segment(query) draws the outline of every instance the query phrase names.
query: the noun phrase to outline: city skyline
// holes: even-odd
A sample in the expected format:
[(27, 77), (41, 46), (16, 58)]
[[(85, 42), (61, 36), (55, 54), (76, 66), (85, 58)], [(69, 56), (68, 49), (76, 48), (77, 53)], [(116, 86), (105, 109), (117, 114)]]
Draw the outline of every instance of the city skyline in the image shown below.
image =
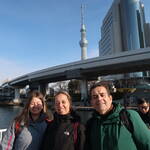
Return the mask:
[[(98, 43), (100, 39), (100, 29), (103, 19), (106, 14), (112, 3), (112, 0), (96, 0), (93, 2), (83, 0), (76, 2), (72, 0), (71, 1), (65, 0), (63, 2), (59, 2), (59, 4), (57, 0), (50, 2), (46, 0), (43, 3), (39, 0), (37, 1), (33, 0), (31, 1), (27, 0), (26, 2), (22, 1), (12, 1), (0, 1), (0, 8), (1, 6), (0, 14), (2, 23), (0, 28), (1, 50), (0, 60), (1, 66), (0, 71), (1, 69), (0, 83), (7, 79), (11, 79), (24, 74), (45, 68), (67, 63), (80, 60), (81, 58), (81, 51), (79, 43), (80, 39), (80, 30), (81, 26), (80, 9), (81, 4), (86, 4), (85, 15), (85, 22), (87, 33), (87, 39), (89, 43), (87, 53), (89, 58), (98, 56)], [(150, 6), (150, 2), (147, 0), (142, 0), (145, 6), (145, 11), (146, 21), (150, 23), (150, 11), (147, 6)]]

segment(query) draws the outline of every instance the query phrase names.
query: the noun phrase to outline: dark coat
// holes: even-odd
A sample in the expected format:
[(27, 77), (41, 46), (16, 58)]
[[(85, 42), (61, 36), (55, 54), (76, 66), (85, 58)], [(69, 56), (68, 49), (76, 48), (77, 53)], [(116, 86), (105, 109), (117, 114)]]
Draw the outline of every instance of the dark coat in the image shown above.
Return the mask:
[[(84, 126), (80, 124), (80, 120), (79, 116), (75, 115), (77, 114), (73, 112), (71, 114), (65, 115), (58, 115), (56, 112), (54, 115), (54, 120), (49, 124), (45, 133), (45, 137), (43, 138), (44, 140), (42, 146), (42, 150), (83, 150), (85, 138), (84, 131)], [(78, 136), (75, 136), (76, 135)]]
[(86, 140), (86, 150), (150, 150), (150, 132), (149, 130), (141, 119), (137, 112), (132, 110), (127, 110), (128, 118), (129, 118), (131, 122), (133, 127), (133, 131), (131, 132), (128, 130), (122, 122), (119, 114), (122, 109), (123, 109), (120, 105), (114, 104), (114, 109), (106, 115), (100, 115), (100, 114), (96, 112), (94, 113), (92, 118), (88, 121), (86, 129), (86, 136), (87, 134)]
[(150, 127), (150, 112), (149, 112), (145, 114), (142, 113), (138, 111), (139, 114), (142, 119), (147, 126), (149, 129)]

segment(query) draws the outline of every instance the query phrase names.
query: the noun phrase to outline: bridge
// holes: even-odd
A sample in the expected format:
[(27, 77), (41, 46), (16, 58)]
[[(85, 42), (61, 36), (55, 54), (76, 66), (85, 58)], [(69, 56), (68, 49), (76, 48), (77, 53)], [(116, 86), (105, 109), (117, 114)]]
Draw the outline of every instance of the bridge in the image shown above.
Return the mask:
[(150, 47), (148, 48), (137, 50), (127, 51), (119, 53), (119, 54), (102, 57), (98, 57), (70, 63), (53, 67), (48, 68), (30, 73), (19, 77), (12, 80), (8, 83), (12, 86), (24, 86), (34, 82), (45, 83), (47, 83), (59, 81), (73, 79), (89, 79), (95, 77), (106, 75), (125, 73), (141, 71), (145, 71), (150, 70)]
[(81, 92), (83, 92), (83, 95), (87, 95), (86, 86), (86, 81), (99, 76), (118, 74), (142, 71), (149, 71), (150, 69), (150, 47), (142, 49), (141, 49), (122, 52), (114, 55), (112, 55), (101, 57), (97, 57), (80, 61), (78, 61), (70, 63), (52, 67), (37, 71), (23, 75), (14, 79), (9, 82), (9, 85), (16, 87), (16, 88), (25, 87), (26, 85), (30, 85), (30, 87), (35, 87), (39, 86), (41, 90), (45, 91), (45, 85), (52, 82), (67, 80), (72, 79), (79, 79), (83, 81), (83, 86)]

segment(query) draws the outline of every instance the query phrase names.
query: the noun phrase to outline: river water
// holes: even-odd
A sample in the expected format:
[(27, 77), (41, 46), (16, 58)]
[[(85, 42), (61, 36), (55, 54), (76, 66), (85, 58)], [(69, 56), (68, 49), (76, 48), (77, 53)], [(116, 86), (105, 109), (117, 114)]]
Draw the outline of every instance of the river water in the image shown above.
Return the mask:
[[(0, 129), (7, 128), (8, 128), (8, 127), (16, 116), (20, 113), (23, 108), (24, 107), (16, 106), (0, 106)], [(91, 117), (91, 114), (92, 112), (88, 110), (89, 111), (81, 110), (76, 112), (80, 115), (82, 122), (83, 123), (85, 124), (87, 120)]]
[(17, 106), (0, 106), (0, 129), (7, 128), (8, 128), (8, 127), (11, 123), (14, 118), (15, 117), (21, 112), (22, 108), (23, 107)]

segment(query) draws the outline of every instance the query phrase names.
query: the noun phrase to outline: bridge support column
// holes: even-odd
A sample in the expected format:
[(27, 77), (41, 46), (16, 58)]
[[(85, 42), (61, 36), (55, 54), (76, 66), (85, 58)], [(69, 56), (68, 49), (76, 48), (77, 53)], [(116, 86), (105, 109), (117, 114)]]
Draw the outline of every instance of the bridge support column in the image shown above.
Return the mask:
[(30, 83), (29, 89), (30, 87), (30, 91), (37, 90), (41, 92), (44, 96), (46, 96), (48, 87), (48, 83), (32, 83), (31, 85)]
[(82, 102), (86, 102), (88, 97), (88, 91), (87, 84), (87, 80), (84, 79), (80, 81), (80, 85), (81, 95), (81, 100)]
[(20, 94), (20, 90), (21, 89), (17, 88), (15, 90), (15, 98), (13, 100), (14, 103), (21, 103)]
[(39, 90), (39, 84), (35, 83), (33, 83), (29, 85), (29, 87), (30, 91), (37, 90)]
[(40, 84), (38, 90), (39, 88), (39, 90), (44, 96), (45, 97), (47, 93), (48, 89), (48, 83), (44, 83), (46, 84)]

